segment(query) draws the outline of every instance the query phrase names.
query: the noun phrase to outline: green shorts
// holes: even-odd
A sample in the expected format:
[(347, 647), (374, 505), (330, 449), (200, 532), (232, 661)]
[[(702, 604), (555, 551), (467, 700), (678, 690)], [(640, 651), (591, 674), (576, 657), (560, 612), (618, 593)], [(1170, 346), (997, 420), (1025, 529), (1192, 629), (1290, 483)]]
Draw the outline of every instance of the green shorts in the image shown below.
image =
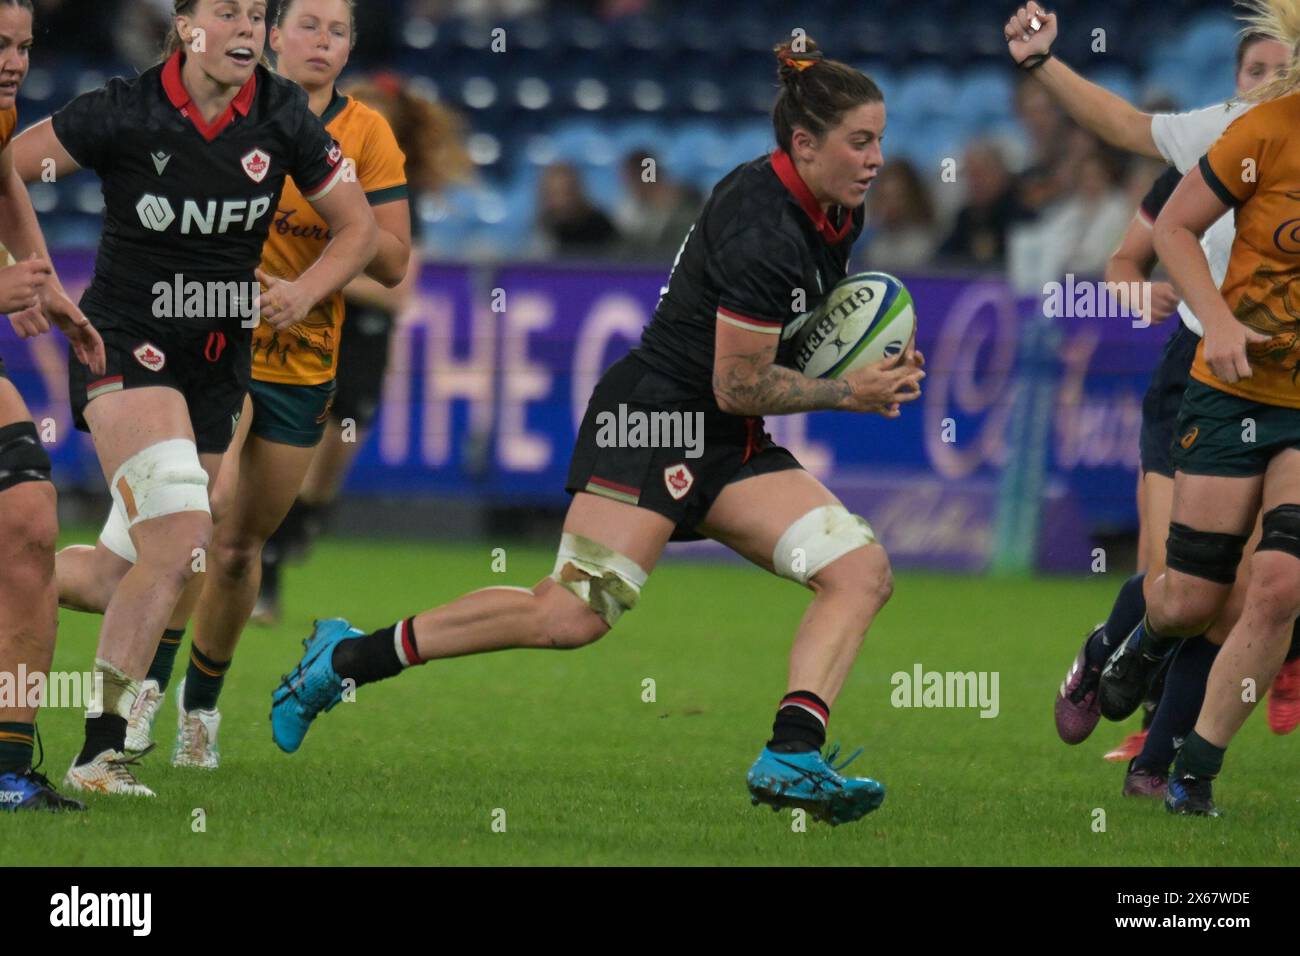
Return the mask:
[(1253, 477), (1263, 474), (1272, 458), (1287, 448), (1300, 448), (1300, 409), (1265, 404), (1226, 393), (1194, 379), (1189, 379), (1177, 421), (1173, 451), (1173, 463), (1176, 470), (1189, 474), (1229, 477)]
[(302, 447), (316, 447), (323, 434), (336, 388), (334, 380), (316, 385), (299, 385), (265, 382), (252, 380), (249, 391), (253, 406), (251, 433), (267, 441)]

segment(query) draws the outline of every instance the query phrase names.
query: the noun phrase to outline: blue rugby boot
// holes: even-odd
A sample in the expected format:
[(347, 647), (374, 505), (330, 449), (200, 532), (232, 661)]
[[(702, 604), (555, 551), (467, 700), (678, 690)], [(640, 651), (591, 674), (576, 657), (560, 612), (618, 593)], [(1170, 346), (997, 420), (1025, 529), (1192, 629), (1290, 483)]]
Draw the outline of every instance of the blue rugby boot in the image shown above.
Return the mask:
[(303, 641), (304, 655), (293, 671), (282, 677), (279, 686), (273, 691), (271, 718), (273, 739), (279, 748), (287, 753), (293, 753), (299, 748), (312, 722), (320, 712), (332, 709), (342, 699), (343, 681), (333, 669), (332, 660), (334, 649), (342, 640), (362, 636), (366, 633), (354, 627), (343, 617), (316, 621), (312, 635)]
[(1214, 817), (1222, 816), (1220, 812), (1213, 800), (1211, 779), (1197, 777), (1187, 773), (1176, 773), (1169, 778), (1165, 798), (1166, 811), (1175, 814)]
[(836, 743), (824, 757), (816, 750), (793, 753), (780, 753), (764, 748), (748, 773), (747, 780), (752, 804), (766, 803), (776, 810), (787, 807), (805, 809), (815, 818), (834, 825), (855, 821), (880, 806), (885, 796), (885, 785), (869, 778), (845, 778), (838, 773), (864, 751), (860, 748), (837, 766), (833, 765), (840, 748)]
[(45, 776), (29, 766), (18, 770), (0, 774), (0, 810), (18, 811), (39, 810), (56, 812), (67, 811), (83, 811), (87, 809), (85, 803), (60, 795)]

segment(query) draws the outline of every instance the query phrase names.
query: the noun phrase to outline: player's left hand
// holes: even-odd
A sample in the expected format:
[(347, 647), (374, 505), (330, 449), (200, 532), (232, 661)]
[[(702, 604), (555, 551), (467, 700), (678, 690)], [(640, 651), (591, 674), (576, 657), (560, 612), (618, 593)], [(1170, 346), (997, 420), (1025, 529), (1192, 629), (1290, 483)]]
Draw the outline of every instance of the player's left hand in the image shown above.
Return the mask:
[(72, 347), (76, 358), (96, 375), (104, 375), (106, 363), (104, 344), (100, 335), (80, 309), (60, 287), (46, 289), (36, 310), (63, 333)]
[(272, 275), (259, 268), (255, 272), (256, 277), (265, 290), (259, 296), (255, 306), (255, 314), (276, 329), (286, 328), (304, 319), (314, 303), (309, 300), (298, 283)]
[(1172, 284), (1167, 282), (1156, 282), (1151, 284), (1151, 303), (1152, 311), (1151, 320), (1153, 324), (1159, 324), (1175, 313), (1181, 300), (1180, 296)]

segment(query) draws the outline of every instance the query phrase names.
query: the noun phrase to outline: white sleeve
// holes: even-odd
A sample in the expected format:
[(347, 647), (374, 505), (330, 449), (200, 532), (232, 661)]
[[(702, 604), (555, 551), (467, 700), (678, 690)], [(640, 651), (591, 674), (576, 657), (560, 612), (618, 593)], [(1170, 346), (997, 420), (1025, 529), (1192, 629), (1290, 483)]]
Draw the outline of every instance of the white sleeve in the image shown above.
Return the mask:
[(1151, 130), (1152, 137), (1162, 156), (1184, 174), (1194, 166), (1232, 121), (1249, 109), (1253, 104), (1234, 101), (1188, 112), (1172, 114), (1157, 114), (1152, 117)]

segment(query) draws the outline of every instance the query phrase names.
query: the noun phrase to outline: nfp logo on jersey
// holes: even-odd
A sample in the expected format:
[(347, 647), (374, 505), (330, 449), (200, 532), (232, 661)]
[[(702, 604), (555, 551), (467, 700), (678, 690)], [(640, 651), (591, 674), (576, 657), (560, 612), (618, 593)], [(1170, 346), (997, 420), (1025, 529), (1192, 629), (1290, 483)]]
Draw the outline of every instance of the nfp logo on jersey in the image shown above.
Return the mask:
[[(208, 199), (205, 210), (194, 200), (185, 200), (182, 211), (180, 233), (187, 235), (194, 231), (208, 236), (213, 233), (224, 234), (242, 221), (244, 231), (250, 231), (271, 206), (273, 196), (267, 195), (252, 200), (238, 199), (219, 201)], [(142, 225), (149, 230), (165, 232), (177, 218), (167, 197), (145, 193), (137, 203), (136, 210)]]

